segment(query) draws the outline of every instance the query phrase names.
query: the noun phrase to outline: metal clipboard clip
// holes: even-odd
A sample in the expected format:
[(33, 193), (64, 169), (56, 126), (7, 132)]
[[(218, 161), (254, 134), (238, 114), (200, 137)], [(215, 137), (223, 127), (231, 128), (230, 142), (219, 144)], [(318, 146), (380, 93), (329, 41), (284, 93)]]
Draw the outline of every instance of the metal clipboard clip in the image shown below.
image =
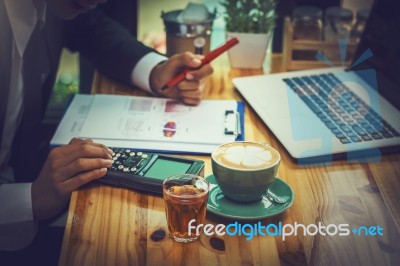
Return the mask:
[(228, 111), (225, 111), (225, 134), (228, 135), (234, 135), (235, 137), (235, 139), (241, 136), (242, 133), (241, 130), (240, 114), (238, 112), (230, 110), (226, 110)]

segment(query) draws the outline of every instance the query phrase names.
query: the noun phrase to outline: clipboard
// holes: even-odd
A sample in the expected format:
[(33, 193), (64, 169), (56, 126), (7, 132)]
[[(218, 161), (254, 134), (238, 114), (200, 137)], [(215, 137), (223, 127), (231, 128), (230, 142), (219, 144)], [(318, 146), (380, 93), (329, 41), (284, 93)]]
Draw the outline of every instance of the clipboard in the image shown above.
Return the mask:
[[(121, 148), (128, 148), (135, 150), (160, 153), (179, 154), (209, 155), (216, 147), (226, 142), (219, 143), (183, 142), (171, 142), (160, 140), (136, 140), (132, 139), (112, 138), (105, 137), (100, 134), (94, 135), (82, 134), (82, 129), (93, 123), (91, 115), (95, 106), (95, 101), (102, 97), (107, 103), (111, 103), (115, 100), (120, 100), (119, 97), (123, 97), (141, 102), (144, 101), (168, 101), (169, 99), (150, 97), (103, 95), (85, 95), (77, 94), (71, 102), (54, 135), (50, 143), (51, 147), (67, 144), (73, 137), (90, 138), (94, 141), (110, 147)], [(227, 131), (222, 134), (230, 135), (231, 141), (240, 141), (244, 140), (244, 103), (239, 101), (227, 100), (203, 100), (204, 103), (212, 102), (219, 106), (225, 106), (225, 103), (229, 103), (230, 108), (226, 108), (218, 117), (222, 122), (221, 129)], [(106, 126), (103, 125), (101, 129), (94, 128), (93, 132), (100, 132), (105, 130)], [(98, 114), (103, 119), (104, 115)], [(218, 116), (213, 115), (213, 119)]]
[(237, 107), (236, 111), (232, 110), (226, 110), (225, 113), (225, 134), (227, 134), (234, 135), (236, 141), (243, 141), (244, 139), (244, 103), (239, 101), (237, 103)]

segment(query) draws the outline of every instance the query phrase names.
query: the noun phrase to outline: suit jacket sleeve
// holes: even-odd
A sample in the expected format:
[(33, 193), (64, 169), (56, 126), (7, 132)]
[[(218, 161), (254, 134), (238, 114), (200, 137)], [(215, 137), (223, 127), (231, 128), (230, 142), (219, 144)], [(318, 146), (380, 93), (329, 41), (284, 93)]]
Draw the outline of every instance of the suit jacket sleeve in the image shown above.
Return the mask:
[(127, 84), (131, 84), (131, 77), (132, 71), (138, 61), (147, 54), (156, 51), (139, 42), (122, 26), (117, 22), (107, 17), (102, 11), (96, 9), (85, 14), (79, 16), (75, 19), (66, 23), (63, 36), (63, 40), (66, 47), (73, 51), (78, 51), (90, 61), (92, 62), (99, 71), (113, 79)]

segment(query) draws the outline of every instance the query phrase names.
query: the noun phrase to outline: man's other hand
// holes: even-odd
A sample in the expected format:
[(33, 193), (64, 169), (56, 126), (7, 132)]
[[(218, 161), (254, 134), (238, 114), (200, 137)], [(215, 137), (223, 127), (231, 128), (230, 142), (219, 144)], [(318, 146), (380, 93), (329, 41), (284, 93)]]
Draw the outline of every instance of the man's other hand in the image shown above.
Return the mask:
[[(150, 75), (150, 83), (152, 90), (159, 95), (180, 100), (186, 104), (193, 105), (198, 105), (201, 101), (203, 97), (205, 86), (205, 82), (204, 78), (212, 74), (214, 69), (208, 64), (201, 66), (201, 60), (203, 56), (194, 54), (189, 52), (175, 55), (168, 60), (154, 67)], [(186, 75), (185, 79), (180, 82), (174, 87), (161, 91), (161, 89), (168, 81), (187, 68), (194, 69)]]
[(84, 140), (80, 139), (72, 139), (68, 145), (55, 148), (51, 151), (38, 177), (32, 185), (32, 204), (34, 217), (38, 219), (45, 219), (54, 216), (64, 208), (70, 198), (71, 192), (77, 189), (81, 186), (89, 182), (102, 177), (106, 174), (107, 170), (112, 164), (112, 151), (104, 145), (94, 143), (89, 139)]

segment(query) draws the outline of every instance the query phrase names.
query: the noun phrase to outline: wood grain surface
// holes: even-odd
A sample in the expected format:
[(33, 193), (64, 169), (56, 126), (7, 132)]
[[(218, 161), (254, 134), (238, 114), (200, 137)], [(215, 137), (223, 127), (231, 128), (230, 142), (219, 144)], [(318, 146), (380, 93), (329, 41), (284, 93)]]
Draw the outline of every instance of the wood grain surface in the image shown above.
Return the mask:
[[(308, 236), (300, 235), (287, 237), (284, 242), (281, 237), (257, 236), (248, 242), (244, 236), (226, 236), (215, 239), (203, 235), (200, 240), (190, 244), (181, 244), (159, 234), (161, 229), (167, 231), (163, 198), (120, 188), (113, 188), (101, 185), (92, 185), (74, 192), (71, 199), (67, 223), (59, 265), (400, 265), (400, 154), (383, 155), (377, 162), (349, 162), (345, 160), (339, 160), (329, 163), (301, 166), (292, 160), (284, 148), (252, 109), (246, 105), (245, 114), (245, 139), (268, 143), (280, 151), (283, 160), (277, 175), (291, 186), (295, 194), (295, 199), (292, 207), (280, 215), (263, 220), (262, 224), (277, 223), (289, 224), (300, 223), (305, 225), (321, 223), (325, 225), (346, 223), (352, 227), (379, 225), (384, 228), (384, 236), (357, 236), (352, 233), (348, 236)], [(262, 74), (263, 70), (246, 70), (230, 69), (227, 58), (223, 56), (213, 62), (214, 74), (209, 79), (205, 99), (234, 99), (243, 100), (231, 83), (232, 77)], [(139, 90), (122, 86), (98, 75), (95, 80), (93, 93), (103, 93), (133, 95), (147, 95)], [(280, 72), (282, 67), (280, 55), (272, 55), (270, 72)], [(233, 222), (208, 213), (206, 223), (216, 224)], [(194, 156), (206, 162), (205, 175), (211, 174), (210, 156)]]

